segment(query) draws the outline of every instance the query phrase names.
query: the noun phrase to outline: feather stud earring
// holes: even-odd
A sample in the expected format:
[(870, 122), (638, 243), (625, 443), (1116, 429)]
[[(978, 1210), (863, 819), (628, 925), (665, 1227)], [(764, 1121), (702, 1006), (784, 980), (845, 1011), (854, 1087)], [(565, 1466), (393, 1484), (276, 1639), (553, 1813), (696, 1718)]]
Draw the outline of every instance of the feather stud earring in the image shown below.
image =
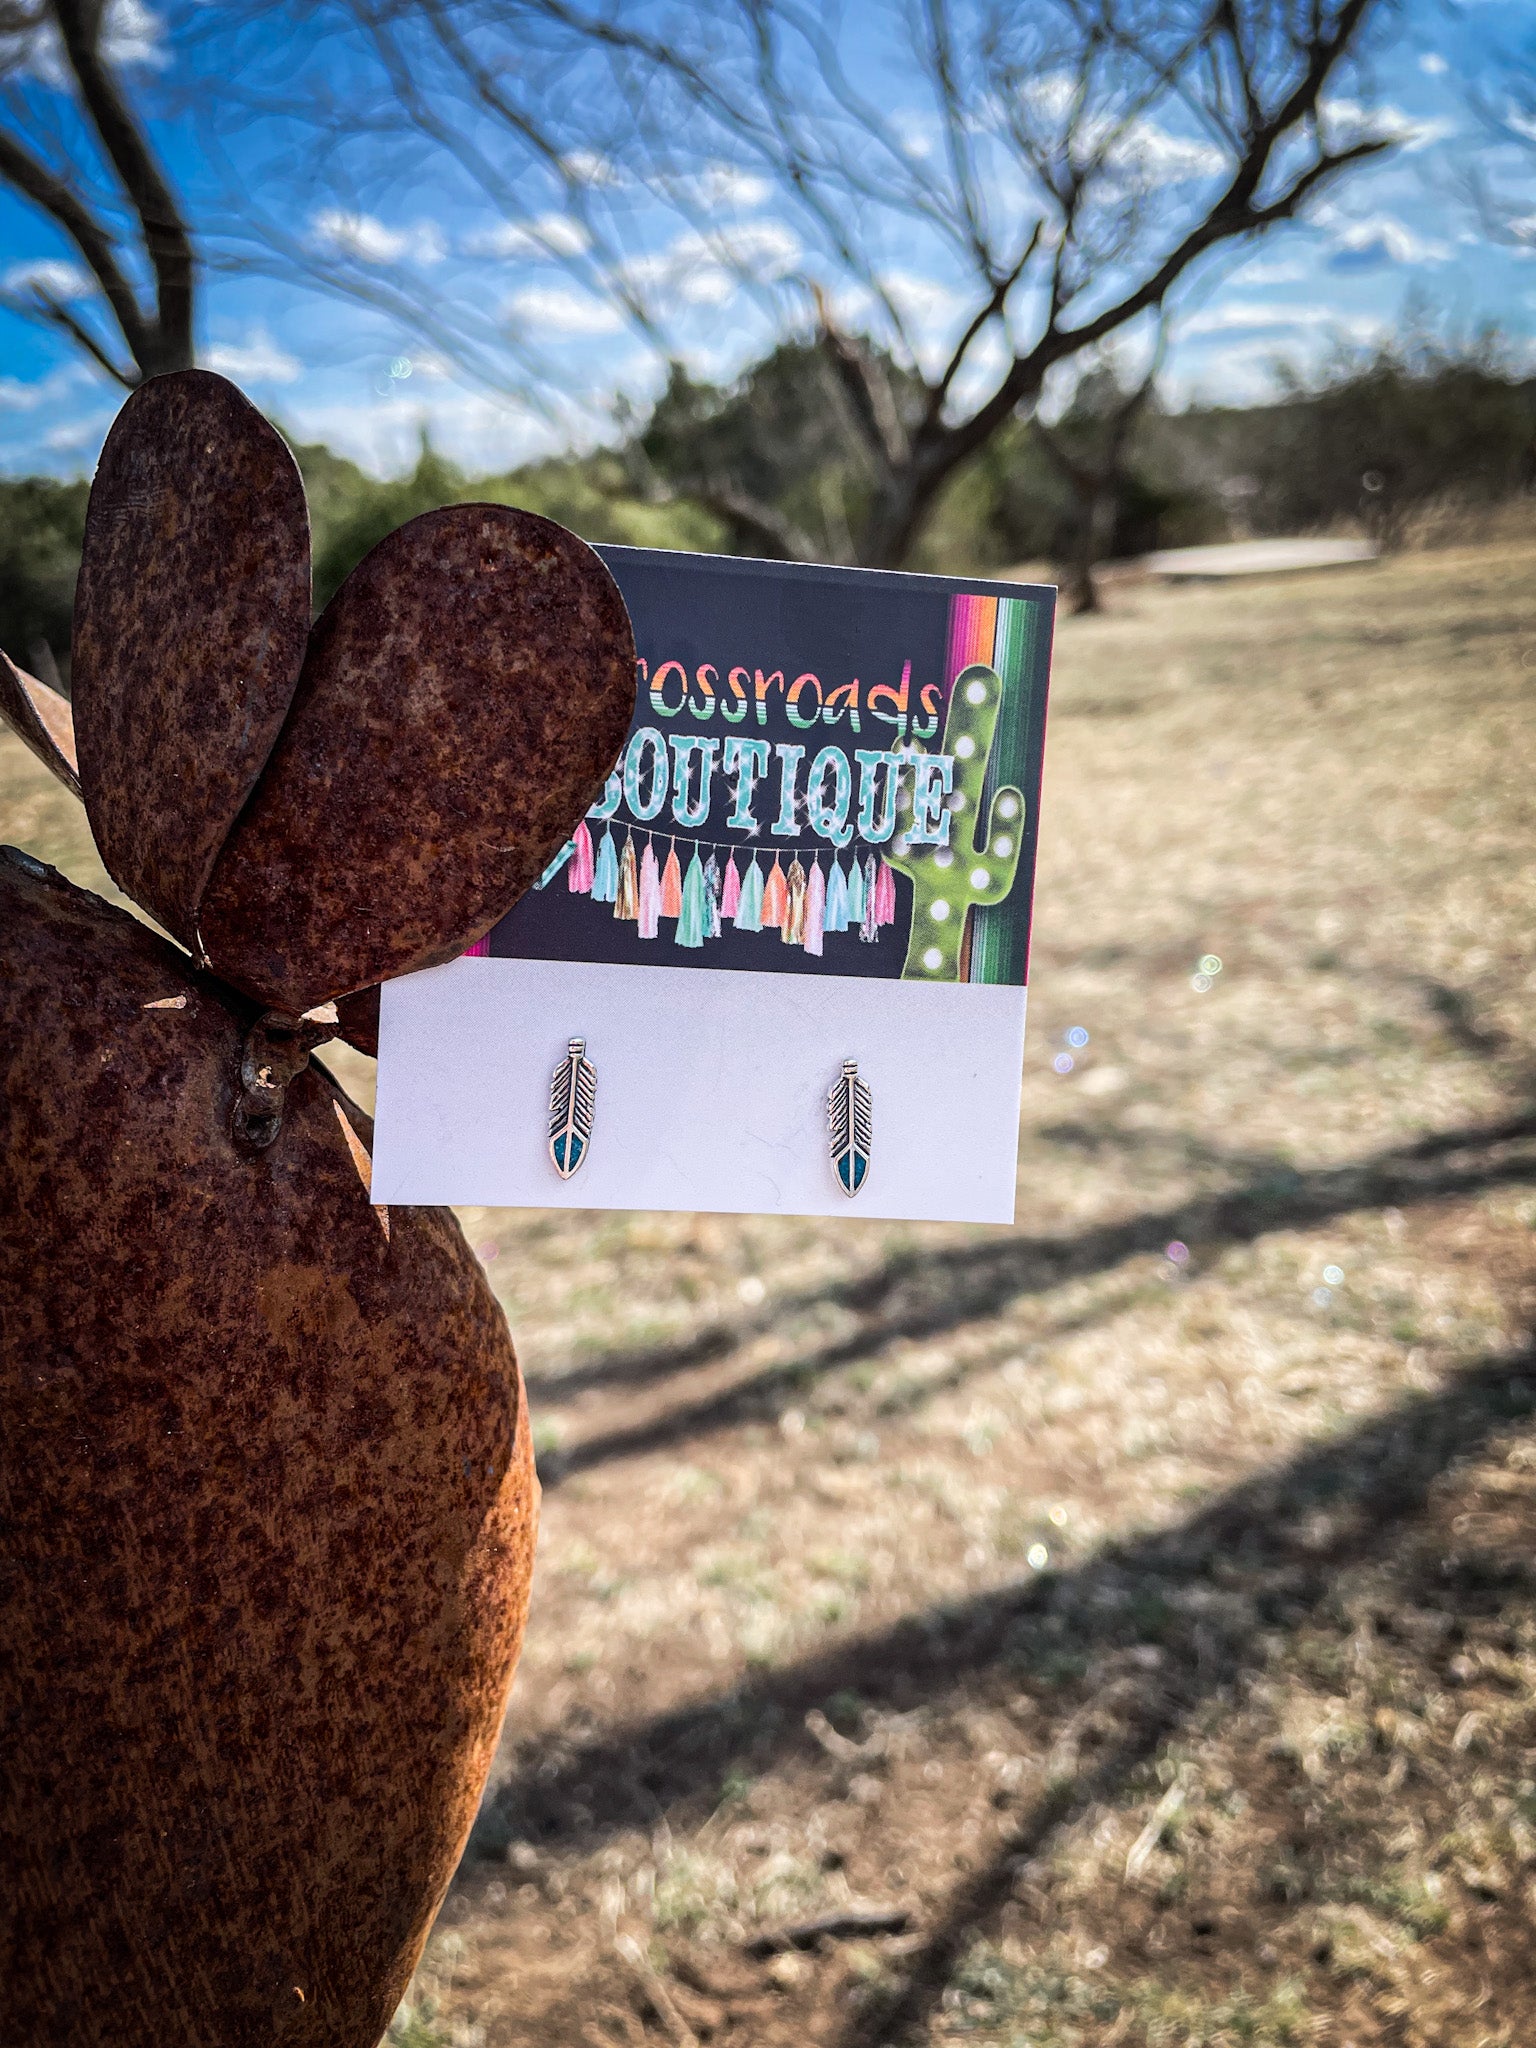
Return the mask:
[(859, 1078), (857, 1061), (844, 1060), (841, 1074), (827, 1095), (831, 1166), (842, 1190), (850, 1199), (857, 1194), (867, 1177), (872, 1149), (872, 1096), (869, 1087)]
[(550, 1101), (549, 1156), (561, 1178), (569, 1180), (584, 1162), (589, 1147), (594, 1118), (596, 1077), (594, 1068), (585, 1056), (585, 1041), (580, 1038), (570, 1039), (568, 1054), (553, 1073)]

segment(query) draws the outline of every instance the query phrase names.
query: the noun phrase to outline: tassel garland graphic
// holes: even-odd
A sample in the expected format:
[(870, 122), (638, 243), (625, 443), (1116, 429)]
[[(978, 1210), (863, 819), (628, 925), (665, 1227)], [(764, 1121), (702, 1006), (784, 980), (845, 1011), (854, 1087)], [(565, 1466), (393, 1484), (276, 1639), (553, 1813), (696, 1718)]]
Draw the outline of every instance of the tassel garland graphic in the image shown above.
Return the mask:
[(888, 864), (882, 860), (879, 867), (876, 896), (876, 921), (879, 926), (884, 927), (894, 923), (897, 910), (894, 872)]
[(863, 882), (864, 909), (860, 927), (860, 940), (864, 943), (876, 943), (878, 939), (878, 884), (877, 863), (872, 855), (868, 860)]
[(591, 892), (593, 901), (612, 905), (616, 899), (619, 877), (619, 867), (611, 832), (606, 827), (597, 853)]
[[(661, 918), (675, 919), (673, 942), (692, 951), (721, 936), (727, 924), (739, 932), (777, 931), (783, 944), (802, 946), (813, 958), (825, 957), (824, 937), (857, 929), (862, 943), (877, 942), (881, 928), (896, 922), (897, 902), (894, 871), (885, 859), (873, 853), (844, 860), (833, 854), (825, 871), (818, 853), (808, 867), (798, 854), (789, 853), (787, 870), (776, 852), (765, 876), (759, 855), (730, 849), (722, 870), (719, 850), (706, 841), (682, 841), (690, 854), (685, 870), (675, 838), (667, 838), (664, 863), (655, 839), (645, 834), (643, 852), (637, 854), (634, 830), (625, 830), (621, 850), (607, 823), (596, 846), (588, 824), (583, 820), (534, 885), (542, 890), (565, 868), (567, 891), (612, 908), (614, 918), (634, 924), (640, 939), (659, 938)], [(488, 940), (471, 950), (488, 951)]]
[(626, 834), (614, 901), (614, 915), (616, 919), (635, 922), (639, 914), (639, 887), (633, 834)]
[(682, 908), (682, 873), (674, 843), (672, 844), (662, 873), (660, 888), (660, 914), (670, 918), (680, 917)]
[(823, 945), (826, 881), (818, 861), (814, 862), (806, 893), (805, 921), (803, 942), (806, 952), (814, 957), (823, 957)]
[(648, 841), (641, 863), (637, 928), (641, 939), (653, 939), (658, 936), (661, 905), (661, 888), (655, 850)]
[(706, 886), (704, 869), (696, 850), (687, 870), (686, 880), (680, 891), (679, 909), (674, 941), (679, 946), (694, 949), (704, 944), (707, 931)]
[(847, 889), (847, 929), (861, 924), (864, 916), (864, 879), (861, 864), (856, 857), (850, 861)]
[(829, 933), (841, 933), (848, 928), (848, 879), (839, 859), (834, 858), (826, 888), (826, 903), (824, 917), (824, 930)]
[(754, 853), (741, 884), (738, 906), (734, 919), (735, 929), (757, 934), (763, 929), (762, 913), (764, 894), (764, 881), (757, 857)]
[(781, 928), (781, 941), (786, 944), (803, 945), (805, 932), (805, 916), (807, 879), (802, 863), (796, 858), (791, 863), (787, 878), (785, 914)]
[(594, 879), (594, 855), (589, 829), (584, 819), (579, 825), (573, 837), (573, 855), (567, 872), (567, 888), (571, 894), (586, 894), (591, 891)]

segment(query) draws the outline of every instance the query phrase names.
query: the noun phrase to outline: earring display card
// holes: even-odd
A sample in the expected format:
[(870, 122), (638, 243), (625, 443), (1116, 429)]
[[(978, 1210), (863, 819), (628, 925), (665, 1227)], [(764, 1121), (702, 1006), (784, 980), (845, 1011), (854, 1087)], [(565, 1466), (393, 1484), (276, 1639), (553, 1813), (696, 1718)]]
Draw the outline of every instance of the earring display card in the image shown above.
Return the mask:
[[(602, 795), (532, 890), (469, 957), (388, 983), (383, 991), (373, 1191), (376, 1202), (701, 1210), (1012, 1222), (1033, 878), (1054, 592), (1045, 587), (603, 547), (636, 629), (638, 691), (631, 733)], [(598, 1079), (595, 1115), (581, 1170), (563, 1179), (549, 1156), (550, 1075), (578, 1036)], [(827, 1094), (851, 1058), (874, 1100), (868, 1170), (851, 1201), (828, 1163)]]

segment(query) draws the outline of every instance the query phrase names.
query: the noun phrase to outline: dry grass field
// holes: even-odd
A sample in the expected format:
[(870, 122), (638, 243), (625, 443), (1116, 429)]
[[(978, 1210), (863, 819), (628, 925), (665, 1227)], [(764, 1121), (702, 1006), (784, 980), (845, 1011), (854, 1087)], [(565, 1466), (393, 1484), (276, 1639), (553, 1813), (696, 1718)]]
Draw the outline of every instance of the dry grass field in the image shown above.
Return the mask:
[[(978, 2042), (1013, 2048), (1525, 2047), (1536, 2038), (1536, 983), (1536, 540), (1518, 535), (1359, 569), (1230, 588), (1125, 589), (1112, 615), (1063, 626), (1053, 689), (1016, 1229), (465, 1211), (528, 1371), (546, 1488), (531, 1629), (490, 1794), (393, 2043), (488, 2048)], [(66, 800), (10, 741), (0, 750), (0, 829), (83, 881), (100, 875)], [(1090, 1034), (1070, 1074), (1052, 1070), (1072, 1027)]]

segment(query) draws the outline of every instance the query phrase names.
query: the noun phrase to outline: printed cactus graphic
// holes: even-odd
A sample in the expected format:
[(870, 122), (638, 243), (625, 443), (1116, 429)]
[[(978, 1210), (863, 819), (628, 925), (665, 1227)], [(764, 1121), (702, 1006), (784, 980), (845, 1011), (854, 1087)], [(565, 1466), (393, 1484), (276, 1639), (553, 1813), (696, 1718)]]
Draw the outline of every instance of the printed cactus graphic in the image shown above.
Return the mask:
[(1028, 820), (1021, 786), (1029, 782), (1030, 708), (1037, 694), (1027, 686), (1037, 655), (1034, 608), (1024, 601), (966, 596), (952, 601), (949, 670), (953, 679), (945, 723), (935, 751), (953, 759), (953, 787), (948, 799), (949, 845), (912, 845), (900, 835), (889, 862), (913, 884), (913, 918), (903, 978), (939, 981), (1023, 982), (1028, 933), (1002, 908), (1014, 888), (1027, 840)]
[(954, 789), (949, 799), (950, 845), (916, 847), (892, 853), (891, 866), (913, 880), (913, 921), (903, 978), (969, 980), (970, 911), (1003, 904), (1012, 889), (1019, 863), (1024, 799), (1019, 789), (1007, 784), (993, 790), (988, 806), (986, 786), (1002, 696), (1002, 683), (993, 668), (979, 663), (966, 667), (955, 679), (939, 751), (954, 758)]

